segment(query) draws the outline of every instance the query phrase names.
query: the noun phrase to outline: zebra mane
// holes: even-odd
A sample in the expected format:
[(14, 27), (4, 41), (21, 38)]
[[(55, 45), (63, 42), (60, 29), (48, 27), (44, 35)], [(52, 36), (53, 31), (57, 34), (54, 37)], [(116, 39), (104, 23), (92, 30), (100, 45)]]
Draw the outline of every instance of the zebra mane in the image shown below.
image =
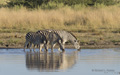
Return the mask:
[(77, 40), (76, 36), (72, 33), (70, 31), (66, 31), (69, 33)]

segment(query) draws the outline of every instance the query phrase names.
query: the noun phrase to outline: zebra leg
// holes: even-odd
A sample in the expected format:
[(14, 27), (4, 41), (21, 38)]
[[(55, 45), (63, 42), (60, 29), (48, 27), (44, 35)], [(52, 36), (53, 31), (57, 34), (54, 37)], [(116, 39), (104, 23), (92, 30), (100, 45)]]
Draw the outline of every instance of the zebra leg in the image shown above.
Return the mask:
[(62, 46), (65, 50), (65, 42), (63, 42)]
[(65, 49), (65, 42), (67, 41), (61, 42), (61, 40), (59, 40), (58, 44), (62, 45), (58, 48), (59, 52), (61, 49), (61, 48)]
[(47, 43), (46, 49), (47, 47), (47, 51), (49, 49), (49, 45)]
[(54, 41), (52, 44), (51, 42), (51, 50), (53, 53), (53, 50), (56, 44), (55, 43)]
[(48, 51), (49, 47), (49, 41), (46, 45), (46, 48)]
[(61, 50), (64, 51), (65, 51), (63, 46), (65, 46), (61, 44), (63, 43), (58, 42), (59, 45)]
[(53, 44), (53, 50), (54, 48), (56, 44)]
[(44, 48), (47, 52), (48, 50), (48, 46), (49, 42), (48, 41), (44, 41)]
[(26, 41), (24, 47), (24, 52), (26, 48), (26, 47), (29, 43), (30, 42)]
[(53, 43), (51, 43), (51, 51), (53, 51)]
[(29, 48), (31, 51), (32, 44), (31, 42)]
[(40, 44), (36, 46), (39, 48), (40, 50)]
[(48, 47), (47, 44), (44, 44), (44, 47), (46, 51), (48, 51)]
[(34, 43), (33, 49), (35, 52), (35, 45)]
[(41, 53), (43, 45), (43, 44), (40, 44), (39, 50)]

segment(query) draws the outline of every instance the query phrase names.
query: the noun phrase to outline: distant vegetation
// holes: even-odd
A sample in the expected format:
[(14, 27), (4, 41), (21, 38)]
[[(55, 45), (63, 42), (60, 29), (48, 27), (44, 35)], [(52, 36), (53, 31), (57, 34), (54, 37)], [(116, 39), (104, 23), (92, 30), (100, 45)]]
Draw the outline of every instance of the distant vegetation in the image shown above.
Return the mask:
[(89, 6), (93, 6), (99, 4), (108, 5), (106, 6), (110, 5), (113, 5), (119, 3), (119, 0), (11, 0), (8, 2), (8, 6), (11, 7), (13, 7), (17, 5), (18, 6), (24, 6), (30, 8), (40, 8), (38, 7), (42, 6), (50, 8), (52, 8), (56, 7), (54, 8), (58, 7), (59, 4), (61, 4), (65, 6), (65, 5), (72, 6), (80, 4), (80, 5)]

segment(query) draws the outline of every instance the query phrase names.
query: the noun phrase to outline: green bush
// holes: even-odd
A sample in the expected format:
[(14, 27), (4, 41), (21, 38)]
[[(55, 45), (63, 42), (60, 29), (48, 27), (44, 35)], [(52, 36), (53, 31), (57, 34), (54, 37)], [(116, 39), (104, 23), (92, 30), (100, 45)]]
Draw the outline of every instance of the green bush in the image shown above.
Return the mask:
[(40, 8), (45, 9), (55, 9), (59, 8), (64, 7), (64, 4), (62, 3), (50, 2), (46, 3), (48, 4), (43, 3), (40, 7)]
[(59, 3), (63, 3), (61, 4), (72, 6), (72, 5), (81, 4), (88, 6), (94, 6), (96, 4), (101, 4), (108, 5), (112, 5), (118, 2), (115, 1), (117, 0), (11, 0), (8, 4), (8, 6), (11, 6), (9, 7), (19, 5), (20, 7), (20, 5), (30, 8), (36, 8), (41, 6), (41, 5), (45, 4), (49, 6), (50, 6), (50, 9), (52, 5), (50, 5), (50, 2), (53, 2), (54, 5), (52, 6), (56, 5), (55, 6)]
[(47, 0), (10, 0), (12, 1), (8, 2), (8, 6), (11, 7), (15, 7), (13, 6), (20, 5), (18, 6), (22, 5), (25, 6), (29, 8), (35, 8), (39, 6), (43, 3), (46, 3)]

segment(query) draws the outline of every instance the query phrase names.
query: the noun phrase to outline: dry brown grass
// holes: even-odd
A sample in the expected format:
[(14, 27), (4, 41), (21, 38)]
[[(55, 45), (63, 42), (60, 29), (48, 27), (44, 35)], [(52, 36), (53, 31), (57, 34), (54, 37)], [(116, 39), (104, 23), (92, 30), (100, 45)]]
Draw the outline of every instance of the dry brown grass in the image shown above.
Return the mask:
[(103, 31), (101, 30), (110, 31), (119, 30), (120, 28), (120, 13), (119, 9), (120, 10), (119, 6), (111, 6), (107, 7), (97, 8), (92, 8), (88, 7), (80, 10), (75, 10), (68, 7), (60, 8), (61, 9), (47, 10), (41, 10), (43, 9), (35, 10), (31, 10), (33, 11), (28, 10), (25, 8), (24, 7), (20, 9), (14, 9), (4, 8), (0, 8), (0, 31), (15, 31), (19, 30), (20, 32), (25, 31), (35, 31), (39, 29), (65, 29), (71, 31)]

